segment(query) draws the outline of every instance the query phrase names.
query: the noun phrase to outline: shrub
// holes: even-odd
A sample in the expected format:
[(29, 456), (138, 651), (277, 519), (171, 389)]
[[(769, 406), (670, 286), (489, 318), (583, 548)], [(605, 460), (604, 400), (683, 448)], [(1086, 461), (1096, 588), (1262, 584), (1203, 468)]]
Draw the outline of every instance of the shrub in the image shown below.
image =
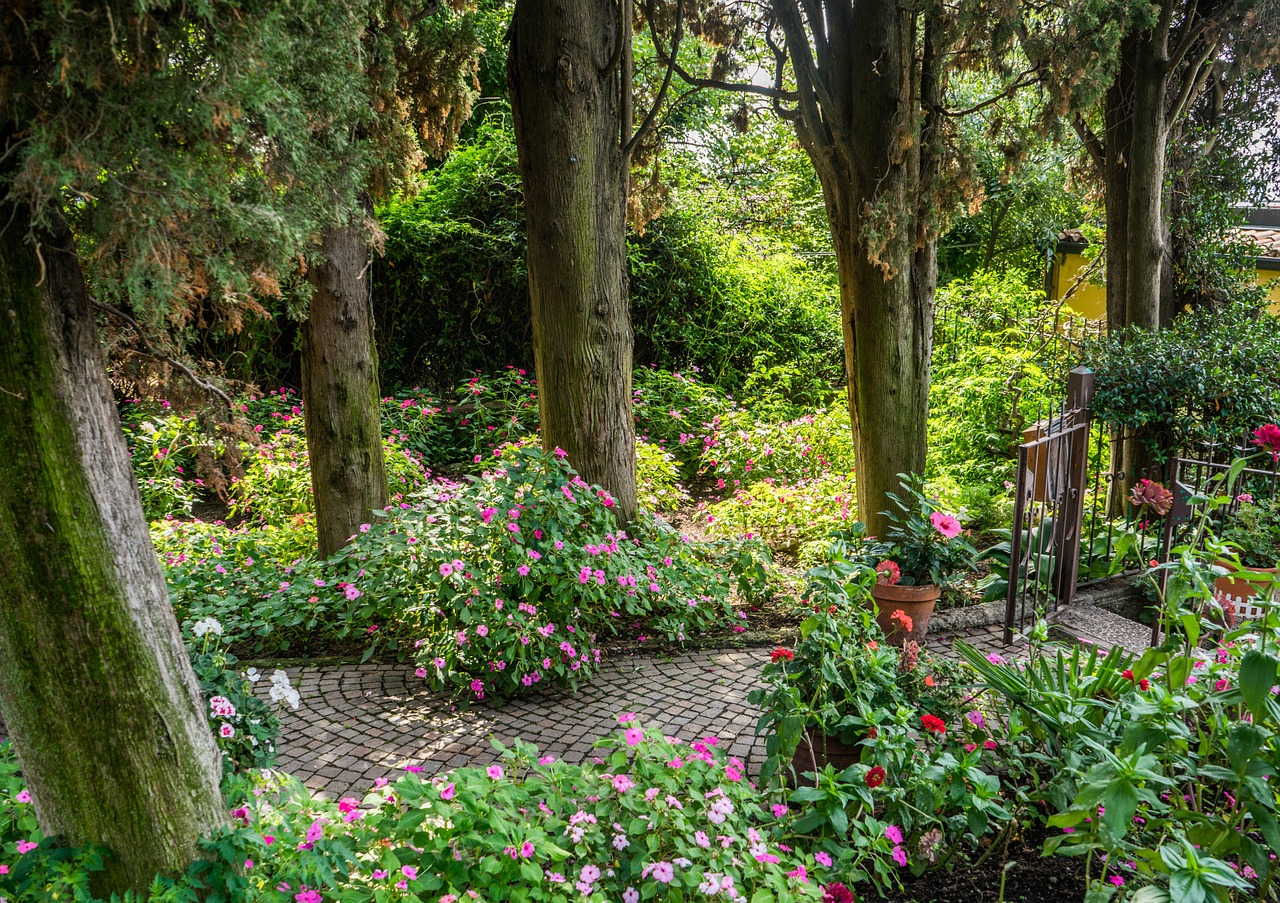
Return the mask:
[(675, 510), (689, 498), (680, 485), (678, 464), (674, 456), (651, 443), (637, 439), (637, 481), (640, 507), (653, 512), (669, 512)]
[(189, 516), (204, 482), (195, 475), (196, 452), (211, 443), (202, 438), (194, 417), (153, 411), (136, 400), (125, 406), (122, 424), (145, 513), (149, 521), (169, 516)]
[[(644, 727), (630, 713), (621, 719), (626, 732), (597, 744), (595, 761), (579, 767), (558, 762), (519, 740), (511, 749), (495, 743), (502, 755), (499, 765), (462, 768), (426, 781), (414, 769), (391, 784), (381, 779), (363, 799), (344, 797), (336, 802), (314, 797), (288, 776), (254, 773), (228, 782), (232, 824), (203, 844), (209, 860), (196, 863), (182, 876), (157, 882), (151, 900), (321, 901), (452, 900), (468, 898), (520, 902), (683, 900), (706, 896), (733, 901), (818, 901), (850, 852), (839, 844), (788, 837), (760, 794), (745, 780), (743, 763), (720, 752), (717, 737), (685, 742)], [(88, 877), (102, 862), (96, 852), (62, 849), (45, 840), (38, 848), (21, 853), (0, 878), (0, 894), (16, 900), (74, 899), (92, 903)], [(8, 853), (17, 841), (41, 840), (29, 803), (11, 802), (0, 810), (0, 848)], [(0, 745), (0, 799), (15, 800), (24, 791), (7, 744)]]
[(813, 480), (790, 484), (767, 479), (736, 491), (732, 497), (713, 503), (706, 508), (707, 532), (713, 536), (742, 536), (761, 539), (776, 551), (799, 554), (816, 545), (826, 548), (830, 536), (856, 522), (855, 480), (852, 474), (833, 471)]
[(1197, 443), (1219, 441), (1233, 445), (1258, 424), (1280, 419), (1280, 320), (1248, 304), (1235, 304), (1218, 309), (1193, 311), (1179, 316), (1170, 327), (1156, 332), (1126, 331), (1090, 346), (1086, 362), (1096, 371), (1093, 412), (1104, 424), (1142, 432), (1150, 452), (1162, 461), (1178, 449), (1194, 449)]
[(472, 687), (475, 693), (511, 694), (542, 680), (572, 684), (590, 675), (598, 664), (600, 636), (618, 634), (640, 623), (647, 632), (678, 642), (735, 616), (729, 600), (733, 588), (748, 599), (765, 576), (762, 552), (752, 545), (693, 543), (644, 516), (624, 532), (616, 529), (607, 494), (582, 482), (560, 458), (528, 447), (507, 450), (498, 468), (462, 483), (443, 481), (380, 516), (327, 562), (293, 553), (305, 528), (293, 525), (249, 531), (213, 525), (168, 523), (153, 530), (177, 612), (186, 629), (209, 616), (223, 624), (226, 638), (257, 652), (288, 649), (303, 644), (366, 639), (370, 656), (378, 647), (397, 652), (413, 639), (423, 677), (440, 686)]

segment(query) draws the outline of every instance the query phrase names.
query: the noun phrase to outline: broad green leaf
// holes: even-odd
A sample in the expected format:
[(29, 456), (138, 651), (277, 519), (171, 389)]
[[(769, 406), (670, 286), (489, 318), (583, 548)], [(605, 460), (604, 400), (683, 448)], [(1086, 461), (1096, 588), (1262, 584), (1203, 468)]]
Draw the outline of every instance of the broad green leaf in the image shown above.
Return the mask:
[(1239, 673), (1239, 687), (1247, 705), (1256, 717), (1266, 717), (1266, 706), (1271, 688), (1276, 683), (1277, 663), (1275, 659), (1256, 650), (1252, 650), (1245, 654), (1242, 660)]

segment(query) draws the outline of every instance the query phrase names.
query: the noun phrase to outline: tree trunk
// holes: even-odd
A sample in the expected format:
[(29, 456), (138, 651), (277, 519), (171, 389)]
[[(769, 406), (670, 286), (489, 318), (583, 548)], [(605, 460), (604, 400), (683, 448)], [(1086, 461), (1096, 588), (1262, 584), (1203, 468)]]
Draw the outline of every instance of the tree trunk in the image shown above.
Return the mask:
[(305, 421), (320, 556), (327, 557), (342, 548), (375, 511), (388, 505), (388, 487), (381, 434), (378, 372), (368, 266), (370, 249), (358, 224), (327, 228), (322, 239), (322, 260), (307, 273), (314, 289), (307, 318), (302, 327), (302, 384)]
[(226, 821), (219, 789), (220, 760), (149, 535), (118, 417), (113, 406), (98, 333), (73, 242), (65, 226), (43, 235), (39, 249), (26, 243), (27, 209), (0, 205), (0, 306), (6, 318), (0, 341), (0, 469), (0, 712), (11, 735), (43, 831), (74, 844), (100, 844), (115, 853), (94, 888), (99, 892), (146, 889), (155, 874), (179, 872), (200, 855), (196, 842)]
[(1162, 50), (1152, 38), (1145, 36), (1136, 44), (1134, 61), (1134, 90), (1132, 112), (1132, 144), (1127, 162), (1129, 187), (1126, 233), (1123, 237), (1127, 270), (1124, 299), (1126, 324), (1153, 331), (1160, 327), (1161, 274), (1164, 257), (1163, 193), (1166, 152), (1166, 78), (1162, 70)]
[[(854, 433), (859, 516), (873, 535), (884, 536), (889, 522), (880, 513), (890, 505), (885, 493), (899, 490), (899, 474), (925, 472), (934, 293), (937, 279), (936, 242), (922, 227), (919, 208), (922, 167), (931, 166), (921, 140), (905, 141), (898, 128), (910, 120), (921, 90), (936, 89), (927, 72), (916, 70), (916, 20), (891, 4), (856, 4), (848, 31), (857, 37), (840, 48), (849, 54), (853, 83), (860, 87), (849, 94), (847, 149), (827, 148), (802, 130), (801, 137), (822, 183), (838, 268), (849, 410)], [(868, 207), (886, 204), (894, 211), (892, 222), (867, 219)]]
[(606, 489), (615, 501), (615, 512), (623, 523), (633, 517), (636, 501), (634, 418), (632, 412), (632, 346), (625, 238), (624, 162), (619, 139), (622, 132), (621, 69), (613, 55), (619, 44), (619, 25), (612, 5), (588, 0), (516, 0), (508, 73), (527, 215), (528, 271), (543, 448), (562, 448), (583, 478)]
[(1129, 178), (1127, 164), (1130, 158), (1133, 138), (1132, 106), (1133, 100), (1133, 72), (1129, 65), (1135, 36), (1129, 35), (1122, 41), (1120, 67), (1115, 80), (1108, 90), (1104, 102), (1104, 141), (1105, 151), (1103, 165), (1106, 228), (1105, 245), (1107, 326), (1109, 331), (1118, 331), (1127, 325), (1126, 299), (1128, 270), (1126, 245), (1127, 241), (1129, 205)]

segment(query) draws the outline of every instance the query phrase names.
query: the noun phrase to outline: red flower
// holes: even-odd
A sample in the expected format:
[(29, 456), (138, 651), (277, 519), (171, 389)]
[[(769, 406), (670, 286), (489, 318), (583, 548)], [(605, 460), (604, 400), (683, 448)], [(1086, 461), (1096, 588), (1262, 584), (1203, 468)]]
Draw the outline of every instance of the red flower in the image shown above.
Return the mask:
[(929, 731), (941, 735), (945, 733), (946, 729), (945, 721), (931, 714), (924, 714), (921, 719), (923, 727)]
[(1275, 460), (1280, 460), (1280, 426), (1273, 423), (1263, 425), (1254, 431), (1252, 443), (1270, 452)]
[(771, 659), (775, 664), (781, 660), (794, 661), (794, 653), (789, 648), (777, 647), (771, 653)]
[(852, 893), (843, 883), (834, 882), (826, 886), (823, 892), (822, 903), (854, 903), (854, 897)]
[(867, 648), (872, 651), (878, 650), (878, 643), (876, 640), (872, 640), (867, 643)]
[(905, 631), (910, 632), (913, 630), (913, 621), (911, 617), (907, 615), (900, 609), (893, 611), (891, 616), (891, 620), (897, 620)]
[(1149, 689), (1150, 685), (1148, 680), (1144, 678), (1138, 681), (1138, 686), (1141, 691), (1145, 691)]
[(882, 767), (877, 765), (870, 768), (864, 778), (866, 785), (870, 788), (876, 788), (883, 784), (886, 777), (886, 770)]
[(1122, 674), (1124, 678), (1132, 682), (1135, 679), (1133, 671), (1130, 669), (1125, 669)]
[(873, 725), (868, 732), (868, 739), (874, 740), (878, 738), (878, 729)]
[(900, 567), (896, 563), (891, 560), (883, 560), (875, 566), (875, 570), (878, 576), (877, 582), (883, 585), (895, 585), (899, 582), (901, 575)]

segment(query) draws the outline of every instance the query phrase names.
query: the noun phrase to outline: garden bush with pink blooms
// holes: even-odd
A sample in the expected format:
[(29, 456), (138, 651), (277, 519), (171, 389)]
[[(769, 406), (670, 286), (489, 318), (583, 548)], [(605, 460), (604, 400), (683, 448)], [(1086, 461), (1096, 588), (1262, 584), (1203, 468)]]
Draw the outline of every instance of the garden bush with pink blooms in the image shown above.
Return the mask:
[[(581, 766), (560, 763), (523, 743), (501, 747), (499, 762), (429, 777), (412, 767), (393, 783), (380, 780), (364, 796), (322, 801), (287, 776), (255, 772), (227, 781), (231, 826), (205, 843), (209, 857), (175, 880), (157, 883), (150, 900), (183, 901), (202, 898), (271, 903), (468, 901), (635, 903), (642, 900), (818, 901), (833, 890), (851, 855), (867, 855), (839, 843), (790, 836), (787, 804), (761, 795), (746, 779), (744, 764), (722, 753), (717, 738), (669, 738), (624, 712), (618, 735), (598, 743), (593, 761)], [(91, 899), (86, 881), (99, 859), (93, 851), (64, 850), (40, 834), (7, 744), (0, 746), (0, 896), (15, 900)], [(893, 844), (882, 829), (875, 845), (887, 857)]]
[(318, 636), (364, 642), (368, 652), (381, 649), (417, 657), (420, 676), (436, 687), (462, 687), (475, 696), (506, 695), (544, 682), (574, 685), (594, 672), (606, 637), (644, 635), (679, 643), (711, 627), (740, 621), (729, 594), (748, 601), (764, 582), (766, 559), (760, 546), (749, 542), (693, 543), (645, 515), (624, 532), (614, 527), (608, 494), (583, 483), (561, 458), (528, 447), (508, 451), (495, 469), (462, 482), (437, 481), (368, 524), (352, 543), (324, 563), (306, 555), (282, 558), (271, 534), (176, 522), (160, 525), (152, 532), (163, 558), (175, 607), (186, 628), (208, 616), (218, 619), (228, 640), (252, 652), (286, 651)]

